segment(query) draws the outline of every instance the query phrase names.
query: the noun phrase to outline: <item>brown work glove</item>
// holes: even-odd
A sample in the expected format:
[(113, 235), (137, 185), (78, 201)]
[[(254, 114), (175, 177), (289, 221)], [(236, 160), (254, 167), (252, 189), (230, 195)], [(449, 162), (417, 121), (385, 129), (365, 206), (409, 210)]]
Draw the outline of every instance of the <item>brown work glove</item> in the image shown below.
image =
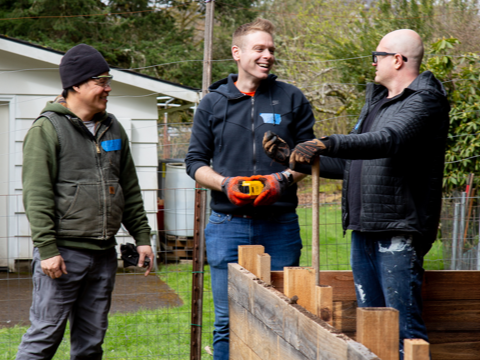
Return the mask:
[(252, 203), (254, 199), (250, 197), (251, 196), (240, 191), (240, 186), (242, 185), (243, 181), (247, 181), (251, 180), (251, 177), (245, 177), (239, 176), (237, 177), (227, 177), (223, 180), (221, 185), (222, 191), (226, 194), (228, 198), (231, 203), (237, 206), (243, 206)]
[(271, 131), (267, 131), (264, 135), (262, 145), (263, 143), (263, 148), (265, 152), (270, 158), (279, 163), (283, 165), (287, 166), (289, 162), (290, 153), (291, 153), (289, 145), (282, 139), (277, 135)]
[(258, 195), (253, 203), (253, 206), (264, 206), (271, 205), (277, 201), (286, 190), (288, 187), (288, 179), (281, 173), (275, 173), (268, 175), (255, 175), (250, 177), (250, 180), (255, 181), (253, 180), (261, 181), (264, 186), (261, 193)]
[(298, 144), (294, 149), (291, 154), (289, 162), (289, 167), (294, 170), (296, 162), (301, 163), (306, 163), (311, 164), (313, 159), (317, 156), (324, 154), (328, 151), (329, 143), (328, 138), (322, 138), (322, 140), (316, 139), (311, 140)]

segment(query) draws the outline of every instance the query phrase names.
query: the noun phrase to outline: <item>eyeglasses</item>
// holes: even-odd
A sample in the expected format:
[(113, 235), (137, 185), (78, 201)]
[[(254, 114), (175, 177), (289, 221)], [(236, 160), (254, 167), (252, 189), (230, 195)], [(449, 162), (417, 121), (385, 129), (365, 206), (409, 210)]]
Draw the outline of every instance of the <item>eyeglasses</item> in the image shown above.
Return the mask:
[[(399, 53), (392, 53), (382, 52), (372, 51), (372, 62), (376, 64), (378, 61), (377, 56), (397, 55)], [(404, 62), (407, 62), (408, 60), (405, 56), (401, 55)]]
[(91, 77), (91, 79), (94, 79), (96, 83), (96, 85), (106, 88), (106, 87), (110, 86), (112, 79), (113, 81), (113, 76), (111, 75), (101, 75), (99, 76)]

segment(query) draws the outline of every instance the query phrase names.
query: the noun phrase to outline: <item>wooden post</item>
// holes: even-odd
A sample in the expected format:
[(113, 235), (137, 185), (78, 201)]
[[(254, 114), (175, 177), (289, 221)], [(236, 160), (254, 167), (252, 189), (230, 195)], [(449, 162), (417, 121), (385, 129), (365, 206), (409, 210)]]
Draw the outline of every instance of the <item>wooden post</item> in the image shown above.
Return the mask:
[(316, 157), (312, 165), (312, 219), (312, 266), (315, 272), (315, 285), (320, 285), (319, 276), (319, 173), (320, 161), (319, 157)]
[(257, 264), (256, 266), (258, 274), (256, 274), (259, 278), (267, 284), (271, 285), (271, 258), (269, 254), (263, 253), (265, 254), (257, 254)]
[(238, 247), (238, 264), (243, 267), (250, 272), (254, 274), (259, 278), (259, 272), (257, 266), (258, 262), (257, 261), (257, 254), (264, 254), (264, 246), (260, 245), (244, 245)]
[(422, 339), (404, 339), (404, 360), (429, 360), (430, 358), (429, 343)]
[[(190, 355), (190, 360), (200, 360), (202, 356), (202, 349), (201, 345), (202, 341), (203, 289), (204, 281), (203, 273), (204, 267), (205, 240), (204, 237), (206, 206), (207, 198), (205, 190), (200, 190), (201, 186), (197, 181), (195, 184), (195, 221), (193, 265), (192, 284), (192, 305)], [(206, 7), (205, 30), (204, 53), (204, 58), (202, 84), (202, 96), (205, 96), (211, 83), (211, 74), (213, 46), (214, 3), (213, 0), (206, 0)], [(167, 124), (165, 124), (164, 135), (164, 140), (167, 141), (168, 137), (168, 133)], [(167, 118), (167, 114), (165, 114), (165, 121)], [(171, 154), (169, 149), (168, 155)]]
[(368, 348), (382, 360), (399, 360), (399, 312), (392, 308), (387, 308), (373, 307), (371, 308), (357, 308), (357, 340)]
[(205, 22), (204, 43), (204, 62), (203, 66), (202, 89), (202, 95), (205, 96), (208, 92), (208, 88), (211, 83), (212, 64), (213, 44), (213, 36), (214, 14), (214, 0), (206, 0)]
[(313, 314), (316, 314), (316, 309), (314, 297), (315, 279), (315, 270), (311, 267), (284, 267), (284, 294), (290, 298), (297, 296), (298, 298), (297, 303)]
[(315, 314), (319, 317), (324, 321), (333, 326), (333, 290), (331, 286), (325, 286), (319, 285), (321, 286), (315, 286), (315, 305), (316, 309)]

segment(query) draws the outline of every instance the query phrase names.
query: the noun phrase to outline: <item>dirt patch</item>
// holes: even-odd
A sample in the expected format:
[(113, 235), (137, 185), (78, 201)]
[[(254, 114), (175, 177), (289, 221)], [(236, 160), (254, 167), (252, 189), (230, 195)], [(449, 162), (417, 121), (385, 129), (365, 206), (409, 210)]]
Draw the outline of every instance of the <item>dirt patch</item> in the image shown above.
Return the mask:
[[(113, 295), (111, 313), (121, 313), (134, 312), (140, 309), (156, 309), (160, 308), (181, 306), (183, 303), (176, 293), (164, 282), (157, 277), (153, 275), (146, 277), (142, 274), (134, 273), (117, 273), (115, 289)], [(12, 327), (16, 325), (29, 325), (29, 311), (32, 299), (32, 280), (31, 275), (26, 275), (6, 273), (0, 273), (0, 328), (5, 327)]]

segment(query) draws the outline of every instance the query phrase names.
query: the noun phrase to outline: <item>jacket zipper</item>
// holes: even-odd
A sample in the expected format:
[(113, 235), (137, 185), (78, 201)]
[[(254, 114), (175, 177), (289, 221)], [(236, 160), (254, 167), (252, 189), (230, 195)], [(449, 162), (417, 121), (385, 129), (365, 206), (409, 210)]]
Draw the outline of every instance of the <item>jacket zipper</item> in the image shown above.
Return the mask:
[(256, 172), (256, 153), (255, 134), (255, 125), (254, 112), (254, 108), (255, 100), (253, 96), (252, 98), (252, 102), (251, 117), (252, 129), (253, 149), (253, 173), (255, 176)]
[(97, 140), (94, 136), (94, 142), (96, 147), (99, 166), (99, 170), (101, 178), (103, 205), (104, 206), (102, 215), (103, 219), (103, 240), (107, 240), (107, 224), (108, 226), (107, 217), (107, 198), (106, 191), (105, 187), (106, 187), (105, 179), (102, 167), (100, 146), (98, 142), (110, 127), (110, 125), (106, 127), (106, 128), (100, 135)]

